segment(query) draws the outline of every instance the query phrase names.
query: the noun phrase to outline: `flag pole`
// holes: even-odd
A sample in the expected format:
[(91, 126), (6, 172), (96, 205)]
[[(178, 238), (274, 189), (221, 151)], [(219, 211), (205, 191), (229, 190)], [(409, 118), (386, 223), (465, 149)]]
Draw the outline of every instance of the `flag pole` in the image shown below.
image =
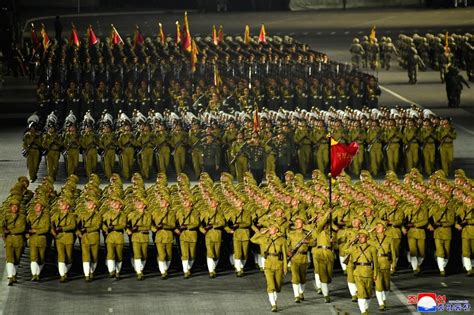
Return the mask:
[(331, 242), (332, 242), (332, 184), (331, 163), (331, 141), (332, 137), (330, 133), (327, 134), (327, 139), (329, 163), (328, 168), (328, 175), (329, 195), (329, 230)]

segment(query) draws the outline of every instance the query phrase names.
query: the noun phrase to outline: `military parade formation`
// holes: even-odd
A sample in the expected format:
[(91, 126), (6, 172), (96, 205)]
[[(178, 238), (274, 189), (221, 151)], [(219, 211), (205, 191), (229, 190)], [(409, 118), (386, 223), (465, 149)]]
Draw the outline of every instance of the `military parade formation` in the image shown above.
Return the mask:
[[(166, 174), (160, 173), (154, 183), (146, 188), (141, 174), (133, 173), (131, 186), (124, 186), (121, 177), (114, 173), (105, 187), (101, 188), (99, 176), (92, 174), (81, 190), (77, 184), (79, 177), (71, 174), (59, 191), (55, 191), (52, 177), (45, 176), (34, 192), (28, 189), (29, 183), (27, 177), (20, 177), (3, 203), (0, 222), (5, 243), (9, 286), (17, 282), (16, 273), (24, 250), (28, 245), (32, 281), (39, 281), (48, 252), (56, 262), (61, 282), (66, 282), (73, 260), (73, 250), (80, 250), (85, 281), (89, 282), (94, 279), (99, 249), (103, 243), (106, 254), (105, 264), (111, 278), (120, 279), (125, 255), (131, 257), (130, 262), (138, 280), (144, 280), (144, 269), (152, 244), (157, 253), (158, 268), (163, 279), (167, 279), (173, 255), (179, 255), (184, 277), (191, 278), (194, 261), (204, 257), (210, 278), (216, 278), (219, 264), (231, 263), (238, 278), (244, 276), (246, 270), (254, 265), (264, 272), (269, 300), (273, 311), (277, 310), (277, 295), (282, 288), (284, 277), (289, 270), (296, 304), (304, 301), (308, 266), (313, 265), (315, 287), (327, 303), (331, 302), (329, 286), (332, 280), (334, 266), (341, 267), (347, 277), (347, 287), (353, 301), (358, 302), (361, 313), (366, 314), (374, 286), (380, 311), (386, 308), (386, 296), (390, 290), (390, 278), (400, 267), (399, 258), (406, 256), (415, 276), (419, 275), (425, 259), (436, 261), (441, 276), (446, 276), (446, 267), (452, 256), (450, 248), (455, 233), (459, 234), (462, 241), (462, 262), (468, 276), (473, 276), (472, 263), (474, 238), (473, 183), (461, 170), (456, 170), (454, 181), (448, 180), (442, 170), (436, 171), (426, 181), (417, 169), (413, 168), (400, 182), (395, 173), (389, 170), (383, 182), (376, 182), (368, 171), (362, 171), (358, 182), (352, 182), (348, 175), (339, 176), (333, 186), (330, 202), (327, 178), (318, 170), (313, 171), (311, 180), (305, 181), (302, 175), (287, 171), (282, 181), (274, 173), (266, 174), (266, 183), (258, 185), (251, 172), (245, 172), (243, 183), (234, 183), (231, 173), (222, 173), (218, 181), (213, 181), (208, 173), (202, 173), (194, 187), (184, 173), (179, 174), (176, 184), (168, 184)], [(434, 248), (434, 258), (426, 255), (429, 247)]]
[[(203, 261), (211, 280), (230, 265), (239, 279), (252, 267), (263, 272), (271, 311), (278, 311), (277, 300), (289, 271), (295, 304), (305, 302), (307, 275), (314, 274), (314, 287), (325, 303), (332, 303), (330, 289), (335, 269), (341, 269), (347, 280), (347, 295), (366, 315), (374, 292), (380, 311), (386, 310), (392, 275), (407, 265), (418, 277), (428, 261), (437, 264), (440, 276), (447, 276), (447, 266), (457, 262), (451, 249), (453, 240), (461, 240), (461, 262), (467, 276), (473, 276), (474, 243), (473, 182), (461, 169), (453, 170), (455, 130), (450, 120), (418, 106), (389, 108), (379, 104), (380, 90), (377, 77), (360, 69), (389, 69), (397, 56), (401, 66), (409, 68), (413, 58), (416, 64), (434, 69), (465, 69), (472, 81), (472, 35), (409, 37), (402, 34), (394, 44), (388, 36), (378, 44), (374, 29), (361, 43), (356, 39), (351, 46), (352, 66), (339, 63), (288, 36), (267, 36), (263, 24), (258, 37), (251, 38), (248, 25), (243, 36), (224, 36), (223, 27), (213, 28), (212, 36), (191, 38), (186, 14), (183, 29), (176, 21), (176, 37), (166, 37), (161, 23), (157, 38), (145, 38), (137, 25), (133, 38), (122, 39), (114, 25), (110, 37), (99, 40), (90, 25), (85, 41), (80, 39), (74, 25), (69, 40), (50, 40), (43, 25), (40, 37), (32, 27), (32, 45), (38, 59), (38, 111), (29, 117), (22, 141), (29, 175), (19, 177), (0, 207), (0, 232), (5, 243), (8, 286), (16, 285), (19, 265), (29, 260), (32, 282), (39, 282), (46, 261), (55, 263), (61, 284), (70, 280), (71, 265), (80, 263), (74, 254), (80, 253), (85, 282), (93, 282), (98, 274), (96, 266), (105, 265), (109, 277), (120, 281), (129, 265), (140, 282), (145, 279), (151, 257), (157, 257), (157, 268), (163, 281), (176, 271), (189, 280), (201, 266), (194, 262)], [(344, 144), (356, 143), (359, 148), (349, 167), (339, 177), (327, 178), (331, 165), (331, 140)], [(55, 182), (61, 178), (61, 156), (65, 170), (65, 180), (59, 190)], [(43, 160), (47, 175), (37, 181)], [(444, 40), (452, 53), (444, 62), (445, 50)], [(459, 106), (459, 98), (453, 97), (449, 106)], [(441, 70), (441, 80), (451, 80), (448, 74)], [(416, 83), (416, 71), (409, 75), (411, 83)], [(28, 187), (37, 180), (34, 192)]]

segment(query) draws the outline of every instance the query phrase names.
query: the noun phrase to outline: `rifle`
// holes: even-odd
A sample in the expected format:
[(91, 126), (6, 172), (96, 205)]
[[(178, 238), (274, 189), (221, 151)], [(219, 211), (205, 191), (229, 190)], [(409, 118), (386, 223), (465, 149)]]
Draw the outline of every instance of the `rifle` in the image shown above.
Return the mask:
[(300, 247), (304, 245), (306, 240), (311, 236), (315, 229), (315, 227), (312, 227), (314, 228), (310, 230), (295, 246), (289, 253), (288, 257), (288, 261), (292, 260), (291, 259), (294, 255), (299, 249)]
[(240, 156), (244, 153), (243, 148), (247, 146), (248, 141), (245, 141), (242, 146), (241, 146), (239, 150), (230, 162), (229, 164), (231, 164), (231, 165), (235, 163)]

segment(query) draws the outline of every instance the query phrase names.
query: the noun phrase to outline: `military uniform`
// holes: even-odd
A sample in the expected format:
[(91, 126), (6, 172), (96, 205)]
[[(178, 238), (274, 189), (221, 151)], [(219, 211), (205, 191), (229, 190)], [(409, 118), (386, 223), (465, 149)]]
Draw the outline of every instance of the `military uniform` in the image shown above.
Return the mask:
[(134, 268), (136, 272), (138, 281), (143, 279), (143, 271), (146, 261), (148, 254), (149, 235), (152, 223), (151, 213), (145, 210), (144, 209), (142, 213), (137, 210), (134, 210), (128, 215), (129, 233), (131, 233), (131, 237), (133, 253), (133, 262)]
[(472, 257), (474, 253), (474, 213), (472, 204), (462, 204), (456, 211), (456, 215), (458, 223), (454, 226), (461, 231), (462, 247), (462, 259), (463, 265), (469, 276), (471, 276), (474, 274), (472, 266)]
[(173, 231), (176, 226), (176, 215), (175, 211), (169, 206), (165, 208), (159, 207), (153, 211), (152, 215), (153, 223), (153, 228), (156, 229), (155, 242), (157, 248), (158, 256), (158, 265), (162, 278), (166, 279), (168, 275), (168, 269), (171, 263), (172, 257)]
[(455, 222), (455, 209), (452, 207), (447, 205), (447, 198), (446, 203), (442, 204), (438, 202), (433, 202), (430, 207), (429, 215), (431, 222), (428, 228), (434, 232), (433, 236), (435, 241), (435, 246), (436, 250), (435, 253), (439, 270), (441, 275), (445, 276), (445, 268), (448, 262), (449, 257), (451, 253), (452, 228)]
[(59, 134), (54, 130), (48, 130), (48, 132), (43, 134), (42, 141), (42, 147), (46, 152), (46, 162), (48, 175), (55, 180), (57, 175), (59, 165), (60, 153), (62, 149), (62, 140)]
[(406, 226), (403, 230), (405, 234), (407, 234), (409, 250), (410, 254), (410, 262), (415, 273), (420, 273), (420, 266), (424, 260), (425, 254), (425, 243), (426, 235), (425, 228), (428, 223), (428, 211), (424, 205), (415, 206), (417, 205), (408, 204), (406, 208), (404, 209), (405, 213), (405, 218), (406, 222), (408, 222)]
[(115, 164), (116, 140), (114, 134), (110, 131), (103, 131), (100, 135), (98, 144), (102, 161), (101, 160), (103, 170), (106, 177), (109, 178), (111, 177)]
[(240, 141), (235, 141), (231, 144), (229, 155), (230, 161), (234, 161), (233, 166), (235, 170), (235, 174), (238, 182), (243, 183), (244, 173), (248, 171), (249, 159), (247, 154), (244, 154), (248, 148), (248, 143)]
[(224, 215), (220, 207), (216, 205), (216, 208), (209, 207), (209, 209), (201, 214), (200, 221), (204, 223), (201, 225), (200, 230), (205, 236), (205, 240), (207, 255), (207, 264), (210, 277), (213, 278), (217, 275), (215, 271), (219, 260), (222, 240), (222, 231), (225, 225), (225, 220)]
[(51, 232), (55, 238), (55, 243), (57, 252), (58, 270), (61, 278), (61, 282), (65, 282), (67, 278), (67, 274), (69, 270), (72, 265), (74, 240), (74, 233), (76, 229), (76, 220), (75, 215), (69, 212), (63, 213), (63, 210), (52, 215), (51, 220)]
[(323, 128), (314, 128), (311, 134), (311, 138), (313, 143), (314, 149), (314, 158), (317, 169), (321, 171), (321, 172), (325, 172), (329, 161), (329, 155), (328, 150), (329, 150), (327, 142), (327, 131)]
[(80, 142), (85, 168), (86, 176), (88, 177), (92, 174), (96, 172), (97, 162), (97, 156), (98, 140), (96, 134), (92, 130), (90, 129), (82, 133), (80, 138)]
[(64, 135), (63, 140), (64, 150), (64, 154), (66, 165), (66, 172), (67, 176), (77, 173), (77, 169), (79, 162), (80, 145), (80, 140), (79, 136), (76, 131), (70, 132), (72, 131), (67, 131)]
[(228, 233), (232, 234), (233, 244), (234, 253), (233, 254), (234, 264), (236, 271), (237, 276), (242, 276), (244, 272), (244, 267), (248, 257), (248, 252), (250, 236), (250, 228), (252, 224), (252, 220), (251, 213), (250, 209), (248, 205), (244, 205), (241, 209), (235, 209), (235, 212), (230, 215), (229, 220), (232, 224), (231, 228), (228, 226), (224, 228)]
[(399, 143), (401, 139), (401, 135), (396, 127), (392, 126), (393, 127), (385, 128), (382, 138), (385, 144), (384, 146), (384, 150), (387, 157), (387, 165), (386, 169), (392, 171), (396, 172), (398, 168), (399, 158), (400, 145)]
[(36, 180), (40, 162), (41, 160), (41, 135), (35, 129), (31, 129), (26, 132), (23, 138), (23, 154), (27, 159), (27, 166), (31, 182)]
[(435, 156), (436, 152), (435, 141), (435, 130), (430, 126), (423, 126), (419, 131), (419, 136), (422, 148), (421, 149), (422, 154), (423, 158), (423, 163), (425, 174), (431, 175), (434, 169), (435, 163)]
[(102, 226), (102, 216), (97, 212), (98, 204), (98, 199), (92, 200), (86, 199), (86, 208), (88, 202), (93, 202), (95, 208), (83, 211), (77, 215), (78, 236), (81, 240), (81, 244), (83, 267), (83, 271), (87, 282), (92, 279), (97, 265), (100, 240), (99, 232)]
[(164, 130), (158, 130), (155, 134), (156, 147), (155, 152), (155, 159), (157, 166), (158, 172), (166, 174), (169, 166), (171, 152), (168, 140), (168, 133)]
[(150, 176), (150, 172), (153, 165), (154, 150), (155, 146), (155, 141), (153, 133), (148, 130), (143, 130), (138, 136), (136, 140), (136, 146), (139, 148), (138, 157), (141, 174), (147, 180)]
[[(311, 239), (307, 236), (310, 231), (300, 229), (298, 230), (294, 230), (289, 232), (287, 238), (288, 242), (287, 246), (289, 251), (292, 255), (287, 255), (291, 258), (291, 262), (292, 284), (294, 293), (295, 301), (300, 302), (304, 297), (304, 293), (306, 281), (306, 277), (308, 264), (308, 255), (309, 247)], [(306, 242), (301, 245), (297, 248), (298, 244), (304, 240), (306, 237)]]
[(119, 278), (121, 270), (123, 258), (124, 236), (124, 232), (127, 225), (127, 214), (121, 209), (123, 206), (122, 201), (118, 199), (121, 205), (118, 210), (113, 210), (111, 209), (104, 213), (102, 220), (103, 223), (102, 228), (106, 234), (105, 240), (107, 252), (107, 256), (106, 259), (108, 271), (110, 276)]
[(296, 145), (298, 149), (297, 151), (299, 168), (300, 172), (305, 176), (308, 171), (311, 159), (311, 146), (310, 131), (305, 127), (298, 127), (295, 132), (294, 140)]
[(376, 233), (369, 242), (376, 249), (379, 269), (379, 273), (375, 280), (376, 296), (379, 306), (380, 310), (384, 310), (386, 302), (386, 292), (390, 292), (390, 270), (392, 261), (393, 251), (393, 243), (390, 236), (385, 233)]
[(178, 210), (176, 214), (177, 222), (178, 224), (176, 232), (179, 236), (180, 245), (181, 251), (181, 257), (183, 269), (184, 274), (185, 278), (189, 278), (191, 274), (191, 270), (196, 256), (197, 230), (199, 227), (199, 215), (197, 210), (192, 208), (192, 204), (190, 208), (186, 209), (184, 207)]
[(10, 203), (10, 207), (18, 207), (16, 213), (14, 213), (8, 209), (3, 219), (4, 223), (2, 234), (5, 242), (6, 266), (7, 274), (9, 281), (9, 286), (16, 282), (16, 276), (22, 253), (24, 244), (24, 237), (26, 226), (26, 220), (25, 215), (19, 212), (20, 206), (20, 202), (16, 200), (12, 200)]
[(381, 133), (381, 129), (377, 127), (368, 129), (366, 141), (367, 141), (367, 145), (366, 149), (368, 153), (369, 157), (369, 170), (372, 176), (376, 176), (379, 172), (383, 158), (381, 139), (380, 140)]
[(27, 216), (27, 226), (29, 227), (28, 234), (28, 239), (30, 250), (30, 263), (32, 278), (35, 281), (39, 280), (39, 276), (45, 262), (45, 254), (47, 243), (47, 235), (50, 229), (50, 218), (49, 214), (45, 212), (43, 203), (41, 204), (42, 210), (39, 214), (34, 211), (30, 211)]
[(439, 143), (438, 148), (439, 148), (439, 152), (441, 167), (445, 174), (448, 175), (451, 169), (454, 158), (454, 153), (453, 142), (456, 138), (456, 131), (450, 126), (447, 127), (441, 126), (436, 129), (436, 137)]
[(122, 174), (125, 179), (130, 179), (130, 173), (132, 170), (134, 163), (135, 144), (135, 140), (133, 134), (129, 131), (122, 131), (119, 135), (117, 141), (117, 145), (120, 150), (120, 156), (121, 162)]
[(181, 130), (174, 130), (171, 134), (170, 143), (173, 148), (173, 157), (176, 174), (180, 174), (184, 171), (186, 151), (185, 146), (188, 140), (185, 132)]

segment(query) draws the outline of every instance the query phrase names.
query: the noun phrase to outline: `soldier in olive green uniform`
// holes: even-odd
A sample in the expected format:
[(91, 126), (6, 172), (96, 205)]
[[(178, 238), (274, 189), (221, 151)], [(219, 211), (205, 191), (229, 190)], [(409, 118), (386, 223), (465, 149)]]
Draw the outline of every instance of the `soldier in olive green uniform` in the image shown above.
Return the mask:
[(67, 131), (64, 135), (63, 140), (64, 150), (64, 154), (66, 165), (66, 172), (67, 176), (77, 173), (77, 168), (79, 163), (80, 143), (79, 134), (78, 136), (76, 126), (72, 125), (67, 127)]
[(119, 134), (117, 141), (117, 145), (120, 150), (120, 158), (121, 162), (122, 174), (123, 178), (128, 179), (130, 178), (130, 174), (132, 170), (134, 163), (134, 153), (135, 140), (133, 135), (131, 131), (131, 126), (127, 123), (123, 126), (123, 130)]
[(365, 230), (359, 230), (358, 235), (359, 239), (358, 240), (359, 244), (353, 247), (348, 251), (349, 257), (349, 263), (353, 265), (354, 271), (354, 277), (357, 288), (357, 293), (359, 308), (362, 314), (367, 315), (371, 296), (372, 296), (373, 284), (380, 275), (380, 273), (376, 248), (368, 243), (369, 233)]
[(243, 133), (239, 133), (236, 140), (232, 142), (229, 152), (229, 161), (233, 168), (238, 182), (243, 183), (244, 173), (248, 171), (248, 155), (246, 154), (246, 150), (248, 147), (248, 143), (244, 141), (244, 137)]
[(109, 124), (105, 124), (100, 135), (98, 147), (99, 147), (102, 159), (102, 166), (104, 173), (107, 178), (110, 178), (112, 175), (115, 163), (116, 141), (110, 125)]
[(185, 279), (191, 277), (191, 269), (196, 256), (197, 230), (200, 224), (198, 210), (193, 208), (192, 200), (187, 199), (183, 201), (183, 206), (176, 214), (178, 225), (177, 229), (175, 231), (179, 236), (180, 240), (181, 256), (183, 270)]
[(54, 126), (49, 126), (47, 132), (43, 134), (42, 141), (42, 146), (46, 153), (46, 162), (48, 175), (55, 180), (57, 175), (59, 165), (60, 153), (62, 149), (62, 140), (60, 136), (56, 130)]
[(209, 133), (204, 140), (200, 145), (202, 154), (202, 171), (208, 173), (212, 180), (216, 180), (218, 177), (218, 172), (220, 168), (221, 156), (221, 148), (218, 144), (216, 139)]
[(252, 225), (252, 221), (250, 209), (249, 204), (244, 205), (241, 201), (238, 208), (230, 215), (229, 220), (232, 224), (232, 227), (226, 226), (225, 229), (227, 233), (232, 234), (234, 254), (233, 253), (234, 265), (236, 270), (236, 274), (238, 277), (242, 277), (244, 273), (244, 268), (246, 261), (248, 257), (248, 252), (250, 236), (250, 226)]
[(436, 131), (436, 137), (439, 143), (439, 152), (442, 171), (443, 170), (447, 176), (451, 169), (454, 157), (453, 142), (456, 139), (457, 135), (455, 130), (447, 119), (443, 119), (441, 122), (441, 126), (438, 127)]
[(458, 223), (454, 226), (461, 232), (462, 244), (462, 259), (463, 265), (466, 271), (468, 276), (474, 276), (474, 271), (472, 267), (473, 263), (473, 259), (470, 258), (474, 255), (474, 198), (471, 192), (471, 194), (465, 196), (464, 204), (459, 207), (456, 212), (457, 219)]
[(175, 127), (171, 134), (170, 143), (173, 149), (173, 157), (176, 174), (180, 174), (184, 171), (185, 161), (186, 152), (185, 145), (188, 141), (187, 133), (182, 129), (182, 126), (178, 123)]
[(297, 147), (297, 151), (299, 167), (300, 172), (305, 176), (308, 171), (311, 158), (311, 143), (310, 132), (306, 126), (303, 121), (300, 121), (294, 135), (294, 140)]
[(400, 132), (396, 126), (394, 120), (390, 120), (387, 128), (385, 128), (383, 133), (382, 138), (385, 144), (383, 147), (387, 158), (386, 169), (392, 171), (396, 172), (398, 168), (400, 147), (399, 141), (400, 142), (402, 136)]
[(420, 272), (420, 268), (425, 256), (425, 245), (426, 233), (424, 228), (428, 225), (428, 210), (419, 196), (415, 198), (414, 202), (409, 204), (405, 209), (405, 219), (407, 223), (406, 227), (402, 228), (403, 233), (407, 235), (410, 255), (410, 261), (413, 270), (416, 276)]
[(419, 159), (419, 150), (418, 135), (418, 131), (414, 124), (413, 120), (409, 119), (407, 122), (407, 126), (403, 129), (402, 139), (404, 147), (405, 167), (406, 171), (410, 171), (413, 167), (418, 167)]
[(327, 140), (327, 132), (324, 126), (324, 122), (320, 120), (316, 122), (316, 124), (311, 133), (311, 137), (314, 148), (314, 158), (316, 166), (321, 172), (325, 172), (329, 161), (328, 147)]
[(216, 278), (216, 267), (218, 263), (220, 256), (220, 252), (222, 240), (222, 231), (225, 224), (225, 220), (223, 211), (219, 205), (217, 200), (211, 199), (209, 207), (205, 212), (201, 213), (201, 217), (200, 220), (202, 223), (200, 230), (205, 236), (206, 249), (207, 253), (207, 264), (210, 278)]
[(119, 197), (114, 197), (109, 201), (111, 209), (104, 213), (103, 218), (103, 227), (106, 237), (105, 241), (107, 250), (107, 255), (106, 259), (109, 276), (119, 279), (122, 265), (123, 257), (124, 233), (127, 223), (127, 218), (126, 214), (123, 210), (123, 202)]
[(435, 146), (435, 131), (431, 124), (430, 120), (424, 120), (423, 125), (419, 131), (419, 137), (422, 148), (421, 150), (423, 159), (423, 163), (425, 174), (431, 175), (434, 169), (435, 163), (435, 155), (436, 151)]
[(63, 283), (67, 281), (67, 274), (72, 264), (74, 240), (74, 233), (76, 229), (76, 219), (74, 214), (70, 212), (71, 202), (63, 196), (58, 202), (58, 210), (51, 218), (51, 233), (55, 239), (55, 243), (57, 252), (58, 268), (60, 276), (60, 282)]
[(296, 218), (295, 223), (295, 230), (288, 232), (288, 256), (291, 261), (292, 284), (295, 300), (298, 304), (302, 300), (304, 300), (304, 292), (305, 288), (308, 263), (308, 252), (311, 239), (308, 235), (310, 231), (304, 230), (303, 227), (304, 221), (300, 218)]
[(83, 268), (85, 279), (88, 282), (92, 280), (97, 266), (100, 241), (100, 237), (99, 232), (102, 226), (102, 217), (99, 212), (98, 214), (99, 202), (95, 197), (91, 196), (86, 198), (85, 205), (85, 210), (81, 212), (77, 215), (78, 236), (81, 241)]
[(92, 125), (86, 125), (84, 131), (81, 135), (80, 142), (85, 169), (86, 175), (88, 178), (92, 174), (96, 172), (97, 162), (97, 157), (98, 139), (96, 135), (93, 130)]
[(30, 211), (26, 219), (29, 230), (27, 231), (30, 250), (30, 265), (32, 277), (32, 281), (38, 281), (40, 274), (45, 262), (45, 254), (47, 242), (46, 236), (50, 229), (50, 216), (45, 210), (45, 204), (38, 199), (34, 202), (33, 211)]
[(155, 133), (155, 159), (157, 167), (159, 173), (164, 173), (165, 175), (169, 167), (171, 151), (168, 140), (168, 134), (164, 125), (163, 124), (159, 124), (157, 129)]
[(128, 232), (131, 237), (133, 252), (133, 265), (137, 275), (137, 280), (144, 280), (143, 272), (147, 257), (148, 251), (149, 237), (152, 221), (151, 212), (146, 211), (147, 203), (144, 197), (136, 197), (133, 202), (134, 204), (132, 212), (128, 216), (128, 223), (129, 225)]
[(142, 128), (142, 130), (138, 136), (136, 141), (136, 145), (139, 150), (137, 156), (139, 163), (141, 174), (145, 179), (149, 179), (151, 169), (153, 165), (153, 160), (155, 144), (154, 134), (150, 130), (150, 126), (146, 123)]
[(375, 280), (376, 296), (379, 305), (379, 309), (382, 311), (385, 310), (386, 298), (386, 292), (390, 291), (390, 270), (392, 261), (393, 251), (393, 243), (390, 236), (385, 233), (385, 225), (382, 221), (378, 221), (376, 225), (376, 230), (375, 236), (368, 242), (376, 249), (379, 268), (379, 274)]
[(198, 178), (202, 170), (203, 158), (201, 142), (203, 139), (204, 134), (198, 122), (194, 121), (190, 130), (189, 131), (189, 135), (188, 139), (191, 149), (191, 156), (193, 168), (196, 178)]
[(366, 136), (367, 145), (366, 149), (368, 153), (369, 157), (369, 170), (372, 176), (376, 176), (380, 169), (383, 158), (382, 147), (381, 141), (382, 131), (377, 122), (373, 120), (372, 124), (367, 131), (367, 138)]
[(360, 121), (354, 121), (355, 126), (348, 130), (348, 142), (357, 142), (359, 145), (359, 149), (357, 153), (353, 158), (352, 162), (350, 165), (353, 174), (359, 177), (363, 164), (364, 160), (365, 142), (366, 135), (364, 130), (360, 126)]
[(28, 131), (24, 134), (23, 141), (23, 154), (27, 159), (27, 166), (31, 182), (36, 180), (40, 162), (41, 160), (41, 135), (36, 129), (34, 123), (31, 123)]
[(361, 224), (362, 222), (360, 218), (354, 216), (352, 219), (352, 227), (346, 228), (344, 232), (344, 236), (346, 241), (344, 245), (339, 247), (340, 255), (343, 251), (344, 257), (344, 263), (347, 267), (347, 280), (348, 288), (352, 298), (352, 302), (357, 302), (357, 287), (355, 281), (353, 272), (355, 267), (349, 263), (350, 258), (349, 257), (349, 253), (352, 248), (358, 241), (358, 234), (361, 229)]
[(158, 207), (152, 212), (153, 226), (156, 230), (155, 243), (157, 248), (158, 256), (158, 266), (163, 279), (167, 279), (168, 275), (168, 270), (171, 263), (172, 257), (173, 231), (176, 226), (176, 214), (170, 206), (170, 202), (168, 199), (162, 198)]
[(6, 258), (6, 267), (8, 279), (8, 285), (10, 286), (17, 282), (16, 277), (17, 271), (20, 261), (24, 243), (24, 237), (26, 226), (26, 220), (25, 215), (20, 212), (20, 201), (16, 199), (11, 199), (9, 203), (9, 208), (5, 214), (2, 234), (4, 239)]
[(431, 218), (431, 222), (427, 229), (434, 232), (435, 247), (436, 249), (435, 253), (438, 266), (441, 276), (445, 276), (445, 270), (451, 251), (450, 252), (452, 235), (452, 228), (455, 222), (455, 209), (448, 205), (448, 197), (439, 194), (436, 201), (431, 204), (429, 212), (429, 217)]
[(385, 221), (386, 229), (385, 234), (391, 239), (392, 243), (392, 259), (391, 272), (395, 274), (398, 260), (402, 236), (401, 228), (403, 224), (404, 216), (403, 209), (399, 209), (397, 204), (397, 200), (392, 197), (387, 205), (383, 205), (383, 209), (379, 213), (379, 217)]
[(284, 278), (287, 272), (287, 253), (288, 251), (286, 239), (279, 231), (279, 229), (275, 224), (266, 229), (254, 235), (251, 240), (253, 243), (258, 244), (265, 248), (264, 252), (265, 258), (265, 276), (267, 284), (267, 291), (273, 312), (277, 312), (277, 293), (280, 293)]
[(235, 143), (238, 137), (239, 132), (234, 121), (230, 122), (229, 127), (225, 129), (222, 139), (225, 151), (224, 150), (225, 159), (225, 163), (228, 165), (230, 173), (235, 177), (239, 178), (239, 177), (236, 172), (236, 164), (231, 164), (230, 162), (234, 158), (230, 155), (232, 155), (232, 151), (233, 143)]
[[(245, 149), (245, 153), (248, 157), (248, 163), (249, 169), (258, 185), (261, 183), (263, 179), (265, 163), (265, 147), (261, 144), (257, 133), (253, 133), (251, 139), (248, 143), (248, 145)], [(269, 173), (268, 169), (269, 167), (267, 158), (266, 164), (267, 170), (267, 174)]]

